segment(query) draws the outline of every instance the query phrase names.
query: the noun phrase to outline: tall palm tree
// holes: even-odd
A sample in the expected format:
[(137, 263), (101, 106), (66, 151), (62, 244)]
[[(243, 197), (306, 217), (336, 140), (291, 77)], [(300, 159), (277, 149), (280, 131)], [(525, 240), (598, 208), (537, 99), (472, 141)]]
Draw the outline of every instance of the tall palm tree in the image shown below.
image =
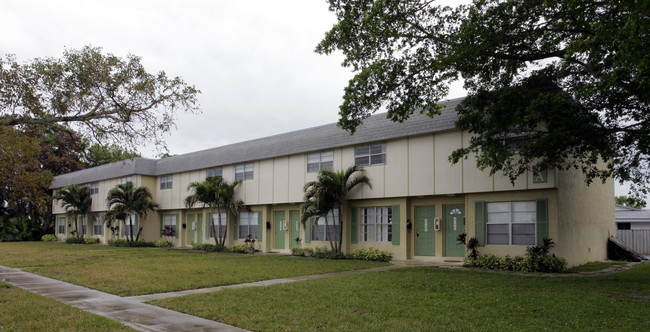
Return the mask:
[[(314, 216), (325, 216), (330, 212), (335, 221), (335, 212), (338, 208), (339, 225), (335, 228), (337, 243), (332, 246), (334, 251), (341, 252), (342, 246), (343, 215), (342, 208), (350, 191), (358, 185), (365, 184), (372, 188), (369, 177), (367, 177), (363, 168), (356, 165), (352, 165), (345, 170), (336, 171), (328, 170), (320, 170), (317, 177), (317, 180), (306, 183), (304, 187), (305, 199), (301, 211), (310, 213)], [(327, 218), (325, 218), (326, 226), (328, 230), (327, 223)]]
[(71, 185), (57, 192), (53, 197), (61, 202), (61, 206), (65, 209), (67, 214), (74, 217), (74, 233), (76, 237), (83, 237), (83, 234), (80, 234), (78, 224), (78, 217), (81, 215), (86, 215), (90, 214), (92, 204), (92, 200), (89, 188), (90, 187), (84, 186)]
[(243, 201), (235, 198), (235, 187), (241, 183), (241, 181), (234, 181), (231, 185), (220, 176), (207, 177), (203, 182), (192, 182), (187, 186), (187, 190), (194, 192), (185, 198), (185, 204), (189, 209), (198, 204), (209, 209), (210, 222), (212, 233), (215, 237), (215, 241), (219, 246), (224, 247), (227, 234), (227, 221), (223, 234), (216, 233), (215, 223), (213, 215), (216, 209), (219, 228), (220, 230), (222, 225), (221, 212), (224, 211), (236, 216), (243, 209), (245, 205)]
[[(138, 215), (142, 221), (151, 212), (157, 210), (159, 206), (153, 201), (152, 196), (148, 188), (144, 187), (134, 188), (132, 181), (127, 183), (118, 185), (114, 188), (110, 190), (107, 197), (107, 201), (109, 210), (109, 215), (114, 217), (128, 217), (130, 227), (127, 236), (127, 241), (134, 241), (132, 214)], [(143, 227), (141, 222), (135, 241), (139, 241)]]

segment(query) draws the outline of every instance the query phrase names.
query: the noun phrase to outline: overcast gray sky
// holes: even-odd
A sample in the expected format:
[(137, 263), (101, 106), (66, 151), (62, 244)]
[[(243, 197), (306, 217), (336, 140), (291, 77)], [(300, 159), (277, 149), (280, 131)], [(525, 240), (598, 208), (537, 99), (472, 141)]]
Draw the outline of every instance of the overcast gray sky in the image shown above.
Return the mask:
[[(15, 54), (20, 62), (39, 57), (61, 57), (65, 49), (80, 49), (86, 45), (103, 47), (104, 51), (122, 57), (130, 53), (142, 57), (142, 62), (150, 72), (164, 71), (170, 76), (179, 76), (202, 91), (199, 97), (202, 113), (197, 115), (179, 114), (177, 128), (167, 140), (170, 153), (180, 154), (265, 136), (336, 122), (344, 88), (353, 73), (340, 65), (343, 59), (341, 54), (326, 56), (313, 53), (315, 46), (336, 21), (325, 0), (170, 1), (147, 0), (76, 1), (70, 0), (3, 0), (0, 6), (0, 55)], [(459, 82), (451, 90), (449, 98), (465, 96)], [(142, 148), (142, 155), (153, 158), (154, 152)], [(617, 195), (626, 191), (617, 187)]]

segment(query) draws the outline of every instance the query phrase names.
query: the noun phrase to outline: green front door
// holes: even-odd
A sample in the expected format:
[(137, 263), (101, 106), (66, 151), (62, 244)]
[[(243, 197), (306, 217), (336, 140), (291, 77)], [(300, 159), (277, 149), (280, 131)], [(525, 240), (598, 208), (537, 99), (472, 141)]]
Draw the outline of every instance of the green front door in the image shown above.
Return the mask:
[(187, 217), (188, 229), (189, 227), (188, 240), (189, 244), (191, 244), (196, 243), (195, 234), (195, 230), (196, 226), (195, 221), (195, 215), (190, 213)]
[(291, 247), (300, 247), (300, 243), (295, 240), (300, 237), (300, 212), (298, 211), (290, 211), (291, 227)]
[(274, 211), (274, 218), (275, 224), (274, 228), (275, 232), (275, 249), (285, 249), (285, 233), (284, 226), (286, 222), (285, 215), (285, 211)]
[(424, 206), (420, 207), (416, 207), (416, 256), (435, 256), (435, 236), (436, 232), (434, 228), (435, 208), (434, 206)]
[(445, 226), (444, 230), (445, 236), (445, 256), (452, 257), (464, 257), (465, 253), (465, 248), (463, 244), (458, 244), (457, 240), (458, 235), (465, 232), (465, 222), (464, 205), (452, 205), (450, 206), (445, 206)]

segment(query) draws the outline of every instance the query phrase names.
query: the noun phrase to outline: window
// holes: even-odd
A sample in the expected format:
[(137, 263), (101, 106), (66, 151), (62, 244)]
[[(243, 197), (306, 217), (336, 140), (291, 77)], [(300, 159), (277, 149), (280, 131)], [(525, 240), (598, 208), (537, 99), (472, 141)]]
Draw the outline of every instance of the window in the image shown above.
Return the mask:
[[(226, 230), (227, 222), (227, 215), (224, 211), (221, 214), (221, 226), (219, 226), (219, 214), (217, 213), (213, 213), (212, 217), (216, 231), (219, 233), (219, 237), (223, 237)], [(208, 220), (206, 224), (207, 230), (206, 229), (206, 234), (210, 234), (208, 238), (214, 238), (214, 235), (212, 225), (212, 220)]]
[(96, 183), (91, 183), (89, 186), (89, 190), (91, 195), (98, 194), (99, 192), (99, 185), (96, 181)]
[(160, 179), (160, 189), (171, 189), (172, 187), (173, 181), (173, 177), (172, 175), (168, 175), (166, 176), (162, 176)]
[(258, 239), (258, 212), (241, 212), (239, 215), (239, 239), (245, 239), (250, 234), (252, 239)]
[(355, 165), (360, 166), (370, 166), (384, 164), (386, 163), (386, 143), (360, 147), (356, 147), (354, 150), (355, 160)]
[(79, 218), (81, 226), (81, 235), (86, 235), (87, 233), (87, 225), (88, 227), (87, 220), (87, 216), (83, 215), (85, 216), (80, 216)]
[(254, 165), (251, 163), (248, 164), (238, 165), (235, 168), (235, 180), (237, 181), (250, 180), (254, 178)]
[(177, 234), (177, 222), (175, 213), (170, 215), (163, 215), (163, 228), (167, 226), (171, 227), (174, 231), (174, 234)]
[(536, 228), (535, 224), (536, 212), (536, 201), (520, 201), (516, 202), (508, 202), (486, 203), (487, 215), (487, 244), (498, 245), (534, 245), (536, 240)]
[(127, 177), (122, 177), (120, 180), (120, 184), (124, 184), (132, 182), (132, 177), (130, 176), (125, 176)]
[[(125, 229), (125, 235), (129, 236), (132, 234), (134, 237), (137, 236), (136, 221), (136, 216), (137, 215), (133, 214), (130, 219), (130, 221), (128, 217), (124, 220), (125, 226), (124, 231)], [(133, 229), (133, 233), (131, 233), (132, 228)]]
[(373, 242), (392, 242), (392, 207), (373, 207), (371, 208), (361, 208), (361, 237), (362, 241)]
[(212, 168), (214, 169), (210, 169), (206, 170), (206, 177), (222, 176), (222, 168)]
[(322, 169), (333, 170), (333, 151), (328, 151), (330, 152), (326, 152), (318, 153), (308, 154), (307, 159), (307, 173), (317, 172)]
[(630, 230), (631, 228), (631, 223), (629, 222), (616, 222), (617, 230)]
[(96, 235), (103, 235), (103, 217), (101, 216), (96, 216), (94, 221), (93, 228), (93, 234)]
[(66, 220), (66, 218), (64, 217), (59, 217), (58, 220), (58, 228), (57, 233), (60, 234), (65, 234), (66, 224), (65, 226)]
[(333, 221), (332, 219), (331, 212), (327, 214), (327, 228), (325, 222), (325, 218), (323, 217), (318, 218), (312, 225), (312, 241), (330, 241), (328, 240), (337, 241), (336, 234), (337, 230), (337, 226), (339, 223), (339, 216), (338, 209), (335, 209), (334, 212), (335, 216)]

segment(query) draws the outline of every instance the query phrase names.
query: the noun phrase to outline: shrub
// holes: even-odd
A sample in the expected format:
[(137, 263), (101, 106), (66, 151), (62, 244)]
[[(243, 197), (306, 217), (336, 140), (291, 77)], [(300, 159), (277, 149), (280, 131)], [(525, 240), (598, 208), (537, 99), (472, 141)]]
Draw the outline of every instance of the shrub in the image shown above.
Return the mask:
[(101, 241), (97, 238), (84, 238), (84, 243), (87, 244), (97, 244)]
[(567, 267), (567, 260), (553, 255), (549, 255), (550, 250), (554, 244), (551, 239), (545, 238), (543, 246), (531, 246), (527, 248), (527, 252), (525, 257), (518, 256), (512, 257), (508, 255), (502, 258), (489, 254), (475, 257), (471, 256), (465, 258), (464, 262), (466, 266), (486, 269), (505, 270), (527, 272), (536, 272), (555, 273), (564, 272)]
[(305, 248), (306, 250), (307, 248), (296, 247), (292, 247), (291, 250), (292, 255), (297, 256), (305, 256), (306, 254)]
[(128, 241), (124, 239), (117, 239), (113, 240), (109, 240), (108, 242), (109, 246), (120, 247), (155, 247), (155, 243), (151, 241)]
[(234, 253), (240, 253), (244, 254), (248, 253), (249, 248), (247, 244), (238, 244), (230, 247), (230, 251)]
[(160, 247), (165, 248), (171, 247), (171, 245), (168, 241), (164, 240), (158, 240), (154, 243), (156, 247)]
[(68, 244), (84, 244), (84, 238), (74, 237), (68, 237), (70, 238), (66, 238), (65, 242)]
[(227, 252), (228, 248), (224, 246), (223, 247), (221, 246), (209, 244), (192, 244), (195, 249), (207, 252)]
[(351, 251), (350, 255), (349, 255), (351, 259), (360, 260), (372, 261), (389, 262), (392, 258), (392, 254), (384, 251), (381, 251), (375, 248), (371, 248), (367, 249), (358, 249)]
[(53, 234), (47, 234), (42, 236), (41, 240), (45, 242), (54, 242), (58, 241), (58, 238)]

